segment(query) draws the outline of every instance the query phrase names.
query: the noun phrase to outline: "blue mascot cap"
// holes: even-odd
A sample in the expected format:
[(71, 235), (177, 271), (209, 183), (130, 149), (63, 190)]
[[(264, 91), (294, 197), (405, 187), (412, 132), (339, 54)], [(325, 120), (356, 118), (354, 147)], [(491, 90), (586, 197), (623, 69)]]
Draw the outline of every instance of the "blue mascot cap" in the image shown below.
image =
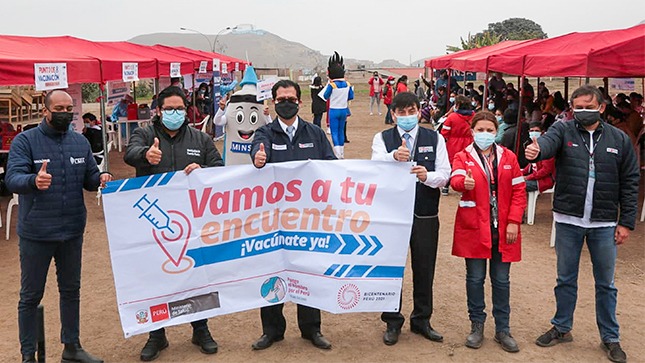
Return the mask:
[(258, 81), (258, 79), (255, 71), (253, 67), (251, 66), (247, 66), (245, 72), (244, 71), (244, 76), (240, 84), (241, 88), (242, 87), (247, 84), (256, 85), (257, 85)]

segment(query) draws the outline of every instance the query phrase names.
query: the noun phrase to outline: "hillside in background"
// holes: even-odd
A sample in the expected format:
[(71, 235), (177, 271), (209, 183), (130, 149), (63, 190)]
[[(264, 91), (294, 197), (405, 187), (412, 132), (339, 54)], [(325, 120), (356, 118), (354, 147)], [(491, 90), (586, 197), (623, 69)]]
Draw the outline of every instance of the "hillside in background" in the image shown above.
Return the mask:
[[(216, 52), (242, 59), (248, 59), (257, 67), (269, 67), (299, 69), (312, 72), (324, 73), (329, 57), (300, 43), (289, 41), (269, 32), (261, 30), (248, 30), (244, 31), (235, 31), (217, 36), (217, 43), (214, 47)], [(184, 32), (186, 33), (156, 33), (137, 36), (128, 41), (144, 45), (164, 44), (170, 46), (182, 46), (206, 51), (210, 51), (210, 46), (215, 40), (215, 35), (207, 35), (211, 44), (207, 44), (206, 38), (199, 34)], [(377, 64), (369, 60), (359, 60), (345, 58), (345, 62), (348, 69), (356, 69), (363, 65), (365, 69), (380, 68), (407, 67), (395, 60), (386, 60)]]

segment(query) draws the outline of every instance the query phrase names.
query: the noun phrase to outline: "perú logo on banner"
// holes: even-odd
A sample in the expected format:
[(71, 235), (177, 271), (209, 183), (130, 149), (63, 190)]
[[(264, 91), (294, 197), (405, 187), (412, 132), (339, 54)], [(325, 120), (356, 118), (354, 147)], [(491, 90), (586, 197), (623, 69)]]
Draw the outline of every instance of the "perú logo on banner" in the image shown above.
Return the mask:
[(137, 81), (139, 80), (138, 73), (138, 63), (122, 63), (122, 73), (123, 81), (126, 82)]

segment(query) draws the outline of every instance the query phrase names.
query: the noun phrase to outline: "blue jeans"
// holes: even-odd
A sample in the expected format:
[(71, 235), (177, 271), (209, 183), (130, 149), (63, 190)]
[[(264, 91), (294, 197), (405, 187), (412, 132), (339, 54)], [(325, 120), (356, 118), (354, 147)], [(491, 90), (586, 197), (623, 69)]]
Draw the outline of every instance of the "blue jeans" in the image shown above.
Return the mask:
[(557, 258), (557, 284), (554, 290), (555, 294), (557, 310), (551, 322), (559, 332), (566, 333), (572, 329), (574, 312), (577, 299), (577, 283), (581, 251), (585, 238), (591, 258), (595, 283), (596, 313), (596, 319), (602, 342), (619, 342), (619, 325), (616, 318), (617, 290), (614, 285), (614, 275), (617, 249), (614, 238), (615, 227), (591, 228), (584, 228), (562, 223), (556, 223), (556, 242), (555, 247)]
[[(492, 259), (490, 259), (490, 276), (492, 287), (493, 316), (495, 320), (496, 332), (501, 332), (510, 333), (509, 320), (510, 322), (510, 282), (509, 278), (511, 262), (501, 262), (501, 256), (495, 244), (492, 249)], [(484, 323), (486, 319), (484, 291), (484, 282), (486, 275), (486, 271), (487, 259), (474, 259), (466, 258), (466, 286), (469, 317), (472, 322)]]
[(37, 328), (37, 308), (43, 296), (48, 271), (52, 257), (55, 261), (60, 301), (61, 336), (61, 343), (67, 344), (79, 342), (79, 314), (81, 263), (83, 236), (64, 241), (38, 241), (22, 238), (19, 242), (21, 273), (21, 280), (20, 299), (18, 307), (19, 333), (22, 354), (32, 354), (36, 352)]

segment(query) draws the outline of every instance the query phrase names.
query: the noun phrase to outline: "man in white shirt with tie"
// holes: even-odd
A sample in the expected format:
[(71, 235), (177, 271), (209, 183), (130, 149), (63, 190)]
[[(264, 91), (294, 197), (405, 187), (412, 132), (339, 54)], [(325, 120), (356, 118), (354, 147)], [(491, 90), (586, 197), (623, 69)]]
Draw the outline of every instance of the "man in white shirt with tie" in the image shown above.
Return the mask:
[[(433, 306), (432, 289), (437, 251), (439, 225), (438, 208), (441, 187), (447, 184), (451, 170), (444, 139), (436, 131), (418, 126), (420, 102), (414, 93), (405, 92), (395, 95), (391, 105), (391, 113), (396, 126), (375, 135), (372, 146), (372, 160), (398, 162), (415, 162), (410, 172), (417, 175), (413, 226), (410, 239), (413, 279), (413, 293), (414, 307), (410, 317), (410, 328), (413, 333), (419, 334), (432, 341), (443, 342), (443, 336), (431, 327), (430, 322)], [(396, 345), (405, 317), (399, 312), (383, 312), (381, 318), (388, 325), (382, 341), (387, 345)]]

